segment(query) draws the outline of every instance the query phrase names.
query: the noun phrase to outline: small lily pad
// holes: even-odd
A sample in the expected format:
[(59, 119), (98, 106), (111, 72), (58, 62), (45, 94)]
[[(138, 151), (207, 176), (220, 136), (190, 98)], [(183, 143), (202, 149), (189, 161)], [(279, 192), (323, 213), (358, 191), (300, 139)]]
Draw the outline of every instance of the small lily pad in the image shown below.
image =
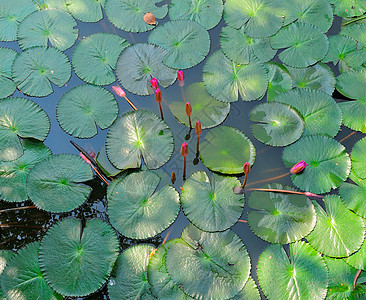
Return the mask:
[(360, 140), (354, 145), (351, 155), (352, 168), (357, 176), (361, 178), (362, 179), (366, 179), (366, 138), (364, 138)]
[(234, 300), (260, 300), (261, 298), (257, 287), (255, 282), (252, 277), (249, 277), (249, 278), (241, 292), (231, 299)]
[(366, 245), (365, 240), (364, 242), (359, 250), (350, 256), (345, 258), (344, 260), (351, 266), (359, 270), (366, 270)]
[(63, 10), (67, 12), (68, 10), (67, 11), (66, 1), (64, 0), (32, 0), (38, 5), (39, 9), (39, 10), (50, 9), (54, 9), (52, 8)]
[(0, 84), (1, 88), (0, 93), (0, 99), (5, 98), (13, 94), (16, 89), (16, 86), (12, 79), (11, 70), (12, 69), (12, 65), (17, 55), (17, 52), (9, 48), (0, 48), (0, 58), (1, 56), (0, 65)]
[(362, 0), (361, 1), (357, 0), (327, 0), (332, 4), (334, 4), (334, 8), (333, 10), (335, 15), (337, 15), (341, 17), (350, 17), (359, 16), (363, 15), (366, 11), (366, 3)]
[(102, 6), (103, 7), (104, 7), (106, 0), (64, 0), (66, 3), (68, 11), (77, 19), (83, 22), (97, 22), (103, 18)]
[(264, 65), (268, 71), (269, 82), (267, 92), (267, 99), (270, 103), (276, 96), (283, 93), (292, 88), (292, 78), (287, 68), (284, 66), (276, 62), (269, 62)]
[(347, 101), (339, 103), (338, 104), (341, 110), (343, 119), (343, 124), (353, 130), (359, 131), (363, 133), (366, 133), (366, 100), (356, 100), (352, 101)]
[(5, 300), (3, 292), (1, 288), (1, 274), (2, 274), (5, 267), (10, 259), (14, 254), (12, 251), (8, 250), (0, 250), (0, 298), (1, 300)]
[(346, 55), (356, 50), (357, 46), (357, 41), (351, 38), (351, 37), (339, 35), (334, 35), (329, 37), (328, 36), (329, 44), (329, 51), (322, 61), (326, 63), (331, 62), (335, 65), (340, 61), (344, 61)]

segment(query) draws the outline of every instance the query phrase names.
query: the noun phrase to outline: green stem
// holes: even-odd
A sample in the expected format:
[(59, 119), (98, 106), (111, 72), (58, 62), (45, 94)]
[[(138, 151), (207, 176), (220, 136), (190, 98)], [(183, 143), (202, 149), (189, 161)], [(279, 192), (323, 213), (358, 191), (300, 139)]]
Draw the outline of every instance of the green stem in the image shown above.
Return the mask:
[(366, 18), (366, 15), (363, 15), (357, 18), (355, 18), (343, 24), (343, 26), (346, 26), (354, 22), (357, 22), (358, 21)]

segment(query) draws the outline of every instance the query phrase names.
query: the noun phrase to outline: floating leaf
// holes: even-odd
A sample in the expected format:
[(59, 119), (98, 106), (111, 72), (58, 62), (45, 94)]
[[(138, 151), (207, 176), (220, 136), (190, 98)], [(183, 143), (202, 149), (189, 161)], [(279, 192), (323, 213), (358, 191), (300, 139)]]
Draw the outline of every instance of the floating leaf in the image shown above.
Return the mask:
[(359, 131), (363, 133), (366, 133), (366, 98), (365, 100), (347, 101), (339, 103), (338, 104), (341, 110), (343, 119), (343, 124), (348, 127), (354, 130)]
[(57, 119), (62, 129), (73, 136), (81, 138), (90, 138), (97, 134), (98, 131), (96, 125), (98, 125), (101, 129), (105, 129), (109, 127), (117, 117), (118, 113), (118, 105), (113, 95), (108, 91), (100, 87), (89, 85), (80, 85), (65, 93), (58, 102), (57, 109)]
[(73, 210), (85, 202), (91, 191), (91, 187), (78, 183), (87, 181), (93, 179), (93, 173), (91, 167), (78, 156), (67, 154), (54, 155), (43, 160), (30, 170), (27, 180), (27, 191), (28, 195), (37, 207), (52, 212), (65, 212)]
[(18, 136), (24, 138), (32, 138), (43, 141), (48, 135), (50, 128), (50, 122), (46, 113), (35, 103), (24, 98), (10, 97), (0, 101), (0, 138), (1, 142), (0, 147), (0, 161), (3, 160), (8, 161), (18, 159), (23, 153), (23, 149)]
[[(162, 62), (168, 52), (164, 49), (158, 46), (144, 43), (145, 44), (135, 44), (128, 47), (122, 52), (117, 62), (116, 74), (122, 86), (132, 93), (139, 95), (148, 95), (154, 93), (153, 89), (150, 82), (151, 78), (156, 78), (161, 86), (167, 87), (175, 82), (177, 75), (176, 71), (164, 65)], [(125, 71), (129, 69), (129, 73)]]
[(148, 169), (157, 169), (168, 161), (173, 152), (174, 144), (172, 133), (166, 123), (154, 114), (148, 111), (143, 111), (139, 110), (123, 114), (111, 126), (106, 138), (106, 150), (108, 158), (115, 167), (119, 169), (136, 168), (141, 166), (141, 156), (143, 159)]
[(56, 9), (46, 9), (44, 10), (36, 11), (23, 20), (19, 27), (17, 36), (19, 45), (23, 50), (26, 49), (37, 46), (43, 46), (47, 47), (49, 44), (54, 47), (62, 51), (72, 47), (78, 36), (78, 29), (73, 28), (78, 25), (77, 24), (70, 14), (64, 11)]
[(38, 6), (40, 10), (45, 9), (58, 9), (63, 10), (67, 12), (67, 6), (65, 0), (33, 0)]
[[(366, 46), (366, 38), (364, 33), (366, 28), (366, 24), (362, 23), (360, 24), (353, 24), (353, 25), (342, 28), (341, 32), (340, 33), (341, 36), (345, 36), (350, 37), (355, 40), (361, 44), (361, 46)], [(365, 7), (366, 9), (366, 5), (365, 3)]]
[(292, 67), (303, 68), (316, 63), (324, 58), (328, 51), (328, 41), (326, 35), (321, 30), (314, 26), (306, 23), (294, 23), (282, 28), (279, 32), (270, 38), (270, 43), (273, 49), (277, 49), (286, 48), (279, 55), (280, 60), (285, 64)]
[(221, 126), (210, 130), (206, 135), (200, 146), (200, 156), (204, 165), (212, 171), (227, 174), (239, 174), (243, 173), (243, 164), (248, 161), (251, 166), (254, 162), (256, 153), (253, 145), (249, 138), (242, 132), (234, 128), (226, 126)]
[(102, 6), (103, 7), (104, 7), (106, 0), (65, 0), (67, 7), (68, 11), (77, 19), (83, 22), (97, 22), (103, 18)]
[(344, 260), (351, 266), (359, 270), (361, 269), (364, 270), (366, 269), (366, 245), (365, 240), (364, 242), (359, 250), (350, 256), (345, 258)]
[(98, 153), (95, 159), (99, 167), (100, 167), (104, 174), (108, 176), (108, 177), (112, 176), (113, 177), (121, 173), (121, 170), (116, 168), (112, 165), (108, 159), (105, 148), (105, 144)]
[(329, 51), (322, 61), (326, 63), (331, 61), (335, 65), (340, 61), (344, 61), (346, 55), (356, 50), (357, 46), (357, 42), (353, 39), (349, 37), (345, 36), (338, 35), (335, 35), (328, 37), (329, 43)]
[(263, 64), (256, 59), (253, 58), (250, 64), (244, 65), (238, 65), (227, 58), (221, 51), (217, 51), (208, 58), (203, 70), (203, 81), (208, 92), (216, 99), (223, 102), (234, 102), (238, 100), (239, 92), (242, 100), (247, 101), (255, 100), (262, 97), (265, 93), (268, 85), (268, 79), (266, 70)]
[[(340, 34), (353, 39), (358, 42), (354, 51), (351, 51), (344, 56), (344, 60), (348, 66), (356, 70), (360, 70), (364, 69), (366, 62), (366, 53), (365, 49), (366, 43), (366, 39), (364, 33), (366, 29), (366, 24), (356, 24), (343, 28)], [(365, 6), (366, 9), (366, 3)]]
[(283, 160), (287, 168), (288, 167), (292, 167), (301, 160), (304, 160), (308, 165), (302, 173), (292, 175), (291, 178), (294, 185), (303, 190), (315, 193), (324, 193), (328, 192), (333, 188), (338, 187), (341, 183), (347, 179), (351, 168), (351, 162), (344, 146), (333, 139), (325, 136), (317, 135), (303, 137), (295, 143), (285, 148), (283, 152)]
[(208, 30), (216, 26), (220, 21), (222, 17), (223, 7), (222, 0), (202, 0), (198, 1), (194, 0), (172, 0), (169, 5), (169, 16), (171, 20), (183, 19), (187, 19), (192, 20), (198, 23)]
[[(16, 86), (12, 79), (11, 71), (12, 67), (12, 65), (18, 53), (11, 49), (7, 48), (0, 48), (0, 58), (1, 56), (0, 65), (0, 84), (1, 88), (0, 93), (0, 99), (5, 98), (12, 94), (13, 94), (16, 89)], [(0, 23), (1, 25), (1, 20)]]
[(87, 220), (84, 227), (82, 229), (81, 221), (73, 218), (69, 218), (61, 221), (51, 227), (43, 238), (39, 252), (39, 262), (44, 276), (46, 280), (54, 290), (65, 296), (85, 296), (98, 290), (106, 281), (111, 273), (114, 264), (118, 256), (119, 246), (118, 239), (113, 229), (106, 223), (98, 219)]
[[(1, 282), (1, 275), (10, 258), (12, 257), (14, 253), (12, 251), (8, 250), (0, 250), (0, 284)], [(4, 297), (4, 295), (1, 288), (1, 284), (0, 286), (0, 299), (2, 300), (6, 300)]]
[(70, 63), (66, 55), (57, 49), (53, 48), (39, 47), (33, 47), (18, 54), (14, 62), (12, 70), (13, 79), (16, 84), (18, 89), (22, 91), (25, 95), (40, 97), (47, 96), (53, 92), (52, 83), (60, 87), (67, 83), (71, 75), (71, 68)]
[(290, 244), (289, 257), (281, 245), (270, 245), (264, 250), (260, 256), (257, 268), (257, 273), (260, 285), (265, 296), (269, 299), (308, 299), (317, 300), (324, 299), (327, 293), (328, 279), (328, 274), (326, 266), (320, 254), (307, 244), (301, 241)]
[(307, 237), (308, 242), (318, 251), (328, 256), (335, 257), (346, 257), (358, 250), (361, 246), (364, 240), (365, 226), (363, 219), (347, 209), (342, 202), (340, 197), (337, 195), (328, 195), (324, 197), (325, 206), (325, 210), (318, 204), (314, 201), (317, 217), (317, 222), (313, 232), (309, 235)]
[(149, 36), (149, 43), (158, 45), (168, 51), (168, 52), (163, 59), (163, 63), (170, 68), (183, 69), (191, 68), (201, 62), (207, 55), (210, 49), (210, 38), (208, 33), (202, 26), (195, 22), (190, 20), (177, 20), (173, 21), (170, 21), (161, 26), (157, 27)]
[(106, 33), (97, 33), (89, 36), (78, 43), (74, 50), (72, 57), (72, 62), (76, 75), (86, 82), (97, 85), (107, 85), (112, 83), (116, 80), (115, 78), (114, 71), (116, 68), (118, 58), (123, 49), (127, 47), (129, 44), (125, 39), (117, 35)]
[(257, 287), (255, 282), (252, 277), (249, 277), (249, 278), (241, 292), (231, 299), (234, 300), (260, 300), (261, 298)]
[(267, 99), (268, 101), (272, 101), (276, 96), (283, 93), (292, 88), (292, 79), (290, 74), (286, 67), (276, 62), (269, 62), (265, 64), (265, 66), (268, 71), (269, 83), (268, 82)]
[(349, 17), (360, 16), (366, 12), (366, 3), (363, 2), (365, 1), (353, 0), (328, 0), (331, 4), (335, 4), (333, 10), (335, 15), (337, 15), (341, 17)]
[(362, 179), (366, 179), (366, 138), (364, 138), (360, 140), (354, 145), (351, 155), (352, 168), (357, 176), (361, 178)]
[(265, 103), (258, 105), (250, 112), (249, 117), (252, 122), (258, 122), (250, 126), (254, 137), (265, 144), (273, 146), (286, 146), (293, 143), (300, 138), (304, 130), (304, 121), (298, 113), (288, 105), (277, 103)]

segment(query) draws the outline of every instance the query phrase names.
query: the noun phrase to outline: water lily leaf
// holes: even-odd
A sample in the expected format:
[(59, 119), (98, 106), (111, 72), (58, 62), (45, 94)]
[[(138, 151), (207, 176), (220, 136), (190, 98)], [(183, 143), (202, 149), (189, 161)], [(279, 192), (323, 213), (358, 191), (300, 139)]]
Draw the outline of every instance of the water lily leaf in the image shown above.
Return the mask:
[(220, 43), (223, 53), (230, 59), (240, 64), (247, 64), (250, 62), (253, 55), (261, 61), (266, 62), (272, 59), (275, 55), (277, 51), (272, 49), (269, 43), (269, 38), (252, 38), (246, 35), (244, 31), (244, 27), (239, 29), (235, 29), (230, 27), (223, 27), (221, 32), (220, 39)]
[[(164, 65), (162, 62), (168, 52), (164, 49), (156, 45), (142, 43), (140, 44), (135, 44), (128, 47), (122, 52), (117, 62), (116, 73), (117, 77), (124, 88), (131, 92), (138, 95), (148, 95), (154, 93), (153, 89), (150, 82), (151, 78), (156, 78), (161, 86), (167, 87), (174, 83), (177, 75), (176, 71)], [(129, 69), (129, 73), (125, 71)]]
[(40, 244), (38, 241), (27, 245), (18, 251), (18, 253), (14, 255), (8, 263), (1, 276), (1, 287), (5, 297), (10, 300), (27, 299), (39, 299), (42, 294), (42, 299), (55, 300), (63, 299), (63, 297), (55, 292), (47, 283), (40, 268), (38, 260), (38, 255)]
[(1, 88), (0, 93), (0, 99), (5, 98), (14, 93), (16, 86), (12, 79), (11, 73), (12, 65), (17, 55), (17, 52), (9, 48), (0, 48), (0, 58), (1, 56), (0, 65), (0, 84)]
[[(314, 206), (306, 196), (282, 193), (256, 191), (251, 193), (248, 202), (249, 207), (256, 210), (248, 212), (248, 224), (253, 232), (262, 239), (271, 243), (278, 243), (285, 244), (297, 241), (308, 235), (313, 229), (316, 223), (316, 218)], [(271, 189), (278, 189), (296, 191), (294, 188), (280, 184), (267, 184), (262, 188)]]
[(148, 111), (143, 111), (139, 110), (123, 114), (111, 126), (106, 138), (106, 150), (108, 158), (115, 167), (119, 169), (136, 168), (141, 166), (141, 156), (143, 159), (148, 169), (157, 169), (168, 161), (173, 152), (174, 144), (172, 133), (166, 123), (154, 114)]
[(2, 300), (6, 300), (2, 291), (1, 286), (1, 275), (5, 267), (10, 259), (13, 255), (14, 254), (12, 251), (8, 250), (0, 250), (0, 299)]
[(327, 54), (322, 61), (326, 63), (331, 61), (335, 66), (339, 61), (343, 61), (345, 60), (345, 56), (357, 49), (357, 41), (347, 36), (335, 35), (328, 37), (329, 43), (329, 50)]
[(154, 15), (156, 19), (163, 19), (167, 15), (168, 9), (167, 4), (160, 6), (156, 6), (156, 4), (161, 2), (161, 0), (106, 0), (105, 7), (105, 12), (107, 16), (111, 23), (115, 25), (116, 27), (129, 32), (144, 32), (155, 28), (155, 25), (150, 25), (144, 22), (143, 17), (146, 13), (150, 12)]
[(1, 142), (0, 147), (0, 161), (3, 160), (8, 161), (18, 159), (23, 153), (23, 149), (20, 141), (18, 137), (27, 138), (32, 138), (43, 141), (48, 135), (50, 128), (50, 122), (46, 113), (35, 103), (24, 98), (10, 97), (0, 101), (0, 138)]
[(335, 4), (334, 5), (333, 11), (335, 15), (337, 15), (341, 17), (349, 17), (360, 16), (366, 12), (366, 3), (362, 0), (328, 0), (331, 4)]
[(251, 125), (251, 130), (254, 137), (265, 144), (273, 146), (286, 146), (293, 143), (300, 138), (304, 130), (304, 121), (298, 113), (288, 105), (280, 103), (264, 103), (259, 105), (258, 105), (252, 109), (249, 115), (250, 120), (257, 123)]
[(242, 290), (249, 277), (250, 267), (250, 259), (245, 246), (238, 236), (234, 232), (230, 230), (214, 233), (203, 232), (192, 225), (190, 225), (184, 229), (181, 239), (186, 243), (177, 243), (169, 247), (166, 259), (166, 263), (167, 269), (173, 281), (187, 294), (192, 297), (200, 299), (227, 299), (235, 296)]
[(57, 109), (57, 119), (62, 129), (73, 136), (81, 138), (90, 138), (97, 134), (98, 130), (97, 131), (96, 123), (101, 129), (105, 129), (109, 127), (117, 117), (118, 113), (118, 105), (113, 95), (108, 91), (100, 87), (89, 85), (80, 85), (65, 93), (58, 102)]
[(325, 206), (325, 210), (318, 204), (315, 201), (314, 204), (317, 216), (317, 222), (313, 232), (308, 235), (307, 238), (308, 242), (318, 251), (328, 256), (335, 257), (346, 257), (358, 250), (361, 246), (364, 240), (365, 226), (363, 219), (346, 208), (342, 202), (341, 198), (337, 195), (328, 195), (324, 197)]
[(359, 270), (365, 270), (366, 268), (366, 243), (364, 242), (359, 250), (350, 256), (345, 258), (344, 260), (351, 266)]
[(292, 67), (303, 68), (316, 63), (324, 58), (328, 51), (328, 41), (326, 35), (321, 30), (314, 26), (306, 23), (294, 23), (282, 28), (279, 32), (270, 38), (270, 43), (273, 49), (277, 49), (286, 48), (279, 55), (280, 60), (285, 64)]
[(357, 176), (361, 178), (362, 179), (366, 179), (366, 138), (364, 138), (360, 140), (354, 145), (351, 155), (352, 168)]
[(262, 97), (265, 93), (268, 85), (268, 79), (266, 70), (263, 63), (254, 58), (252, 59), (250, 64), (245, 65), (241, 64), (239, 65), (228, 59), (221, 51), (217, 51), (208, 58), (203, 70), (203, 81), (208, 92), (216, 99), (223, 102), (234, 102), (238, 100), (239, 92), (242, 100), (247, 101), (255, 100)]
[[(145, 239), (156, 235), (164, 230), (174, 222), (180, 210), (179, 195), (177, 191), (171, 186), (165, 186), (155, 193), (161, 178), (155, 173), (148, 171), (139, 172), (131, 174), (119, 180), (114, 187), (109, 193), (108, 202), (108, 213), (111, 224), (115, 228), (124, 236), (135, 239)], [(136, 187), (131, 191), (131, 186)]]
[(60, 87), (67, 83), (71, 75), (71, 68), (70, 63), (66, 55), (59, 50), (55, 48), (37, 47), (33, 47), (18, 54), (13, 64), (12, 71), (13, 79), (17, 86), (17, 88), (25, 94), (30, 96), (41, 97), (49, 95), (53, 92), (52, 83)]
[(105, 148), (105, 144), (100, 150), (97, 155), (95, 160), (100, 168), (103, 172), (103, 173), (109, 177), (111, 176), (113, 177), (121, 173), (121, 170), (116, 168), (112, 165), (108, 159)]
[(51, 227), (43, 238), (41, 244), (39, 252), (39, 262), (44, 276), (46, 280), (54, 290), (63, 295), (68, 296), (85, 296), (96, 291), (104, 284), (111, 273), (114, 264), (118, 256), (119, 248), (118, 238), (111, 226), (101, 220), (97, 219), (87, 220), (83, 228), (80, 220), (71, 218), (60, 221)]
[(103, 8), (106, 0), (66, 0), (66, 3), (68, 11), (77, 19), (83, 22), (97, 22), (103, 18), (102, 6)]
[(194, 0), (172, 0), (169, 5), (169, 16), (171, 20), (183, 19), (187, 19), (192, 20), (203, 26), (207, 30), (208, 30), (216, 26), (220, 21), (222, 17), (223, 7), (222, 0), (202, 0), (198, 1)]
[(200, 146), (200, 156), (204, 165), (212, 171), (227, 174), (239, 174), (243, 173), (243, 164), (248, 161), (251, 166), (254, 163), (256, 152), (252, 143), (246, 135), (240, 131), (232, 127), (225, 126), (221, 126), (210, 130), (206, 135)]
[[(366, 46), (366, 38), (364, 33), (366, 28), (366, 24), (363, 23), (359, 24), (354, 24), (350, 26), (343, 27), (340, 33), (341, 36), (345, 36), (353, 38), (355, 40), (361, 44), (361, 46)], [(366, 5), (365, 3), (365, 7), (366, 9)]]
[(290, 74), (286, 67), (276, 62), (269, 62), (265, 64), (265, 66), (268, 71), (269, 82), (268, 84), (267, 95), (267, 99), (268, 101), (272, 101), (276, 96), (283, 93), (292, 88), (292, 79)]
[(274, 101), (283, 103), (291, 106), (301, 113), (305, 122), (304, 136), (320, 134), (325, 135), (333, 138), (339, 131), (342, 119), (342, 115), (340, 110), (336, 103), (330, 95), (321, 91), (305, 88), (300, 89), (294, 89), (281, 94), (274, 98)]
[(163, 25), (156, 28), (149, 36), (149, 43), (158, 45), (168, 51), (163, 60), (163, 63), (170, 68), (183, 69), (191, 68), (201, 62), (207, 55), (210, 49), (210, 38), (208, 33), (202, 26), (195, 22), (190, 20), (175, 20), (167, 22)]
[(10, 1), (2, 0), (0, 3), (0, 41), (16, 41), (16, 35), (18, 28), (19, 24), (29, 15), (37, 10), (37, 5), (31, 0), (16, 0)]
[(54, 47), (62, 51), (72, 47), (78, 36), (78, 29), (74, 28), (77, 24), (73, 17), (71, 15), (64, 11), (56, 9), (46, 9), (44, 10), (36, 11), (23, 20), (19, 27), (17, 36), (19, 45), (23, 50), (26, 49), (37, 46), (43, 46), (47, 47), (49, 44)]
[(46, 9), (59, 9), (67, 12), (68, 11), (67, 9), (66, 0), (32, 0), (38, 5), (39, 9), (39, 10)]
[(308, 191), (314, 193), (324, 193), (328, 192), (333, 188), (338, 187), (341, 183), (347, 179), (351, 168), (351, 162), (344, 146), (333, 139), (325, 136), (316, 135), (303, 137), (295, 143), (285, 148), (283, 152), (283, 160), (286, 166), (290, 168), (303, 159), (308, 165), (302, 173), (292, 175), (291, 179), (295, 186), (305, 191)]
[(366, 70), (361, 71), (351, 71), (340, 74), (337, 78), (337, 82), (336, 87), (339, 92), (345, 96), (352, 99), (357, 99), (361, 100), (366, 101)]
[[(355, 24), (343, 28), (340, 34), (347, 37), (354, 39), (358, 42), (354, 51), (351, 51), (344, 56), (344, 60), (348, 66), (356, 70), (360, 70), (364, 69), (366, 62), (366, 53), (365, 49), (366, 43), (366, 39), (364, 33), (366, 29), (366, 24)], [(365, 6), (366, 9), (366, 3)]]
[(348, 127), (354, 130), (359, 131), (363, 133), (366, 133), (366, 101), (364, 100), (359, 100), (355, 101), (347, 101), (339, 103), (338, 104), (341, 110), (343, 119), (343, 124)]
[(309, 245), (301, 241), (299, 241), (290, 245), (289, 257), (281, 245), (269, 245), (261, 254), (258, 262), (257, 271), (259, 283), (265, 296), (269, 299), (310, 299), (317, 300), (324, 299), (327, 293), (328, 280), (328, 274), (326, 266), (320, 254)]
[(231, 299), (234, 300), (248, 300), (246, 299), (253, 300), (260, 300), (261, 298), (257, 287), (255, 282), (252, 277), (249, 277), (249, 278), (241, 292)]
[(149, 261), (149, 255), (154, 249), (153, 245), (143, 244), (139, 244), (128, 248), (128, 249), (121, 253), (121, 254), (118, 258), (114, 267), (113, 272), (108, 284), (108, 295), (111, 300), (117, 300), (124, 299), (128, 300), (139, 299), (144, 299), (149, 300), (156, 299), (152, 294), (150, 290), (150, 285), (147, 278), (147, 269)]
[(283, 24), (283, 18), (285, 14), (284, 7), (282, 1), (276, 0), (232, 0), (226, 2), (224, 8), (224, 19), (228, 26), (239, 29), (240, 27), (244, 27), (244, 30), (247, 35), (253, 37), (267, 37), (273, 35), (280, 29)]
[(85, 202), (91, 191), (91, 187), (78, 183), (87, 181), (93, 179), (93, 173), (90, 166), (78, 156), (66, 154), (59, 154), (45, 159), (40, 162), (30, 170), (27, 180), (27, 191), (28, 195), (37, 207), (52, 212), (65, 212), (73, 210)]
[[(225, 119), (229, 113), (230, 109), (230, 103), (225, 103), (218, 101), (210, 96), (207, 92), (202, 82), (198, 82), (190, 85), (188, 87), (185, 91), (185, 95), (186, 99), (190, 102), (192, 109), (192, 113), (191, 117), (192, 127), (198, 121), (200, 121), (202, 129), (214, 127), (222, 123)], [(186, 103), (183, 101), (175, 101), (168, 104), (172, 113), (177, 119), (181, 123), (189, 127), (189, 120), (185, 111), (185, 107)]]
[(38, 163), (52, 154), (48, 147), (46, 147), (43, 143), (33, 140), (24, 139), (22, 142), (24, 153), (16, 160), (8, 162), (0, 162), (0, 199), (10, 202), (21, 202), (29, 199), (26, 191), (26, 179), (31, 169)]
[[(72, 55), (72, 62), (76, 75), (86, 82), (97, 85), (107, 85), (113, 83), (116, 79), (113, 71), (116, 69), (117, 60), (122, 50), (130, 44), (125, 39), (117, 35), (106, 33), (97, 33), (89, 36), (77, 44)], [(93, 68), (90, 67), (92, 64)]]

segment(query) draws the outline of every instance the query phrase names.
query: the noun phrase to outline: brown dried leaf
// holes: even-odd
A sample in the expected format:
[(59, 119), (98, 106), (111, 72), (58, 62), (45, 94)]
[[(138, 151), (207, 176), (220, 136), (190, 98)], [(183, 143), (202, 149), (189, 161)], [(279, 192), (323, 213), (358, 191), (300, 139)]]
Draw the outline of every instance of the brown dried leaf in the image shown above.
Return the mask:
[(151, 12), (147, 12), (144, 16), (143, 18), (144, 22), (150, 25), (156, 25), (156, 21), (155, 17)]

